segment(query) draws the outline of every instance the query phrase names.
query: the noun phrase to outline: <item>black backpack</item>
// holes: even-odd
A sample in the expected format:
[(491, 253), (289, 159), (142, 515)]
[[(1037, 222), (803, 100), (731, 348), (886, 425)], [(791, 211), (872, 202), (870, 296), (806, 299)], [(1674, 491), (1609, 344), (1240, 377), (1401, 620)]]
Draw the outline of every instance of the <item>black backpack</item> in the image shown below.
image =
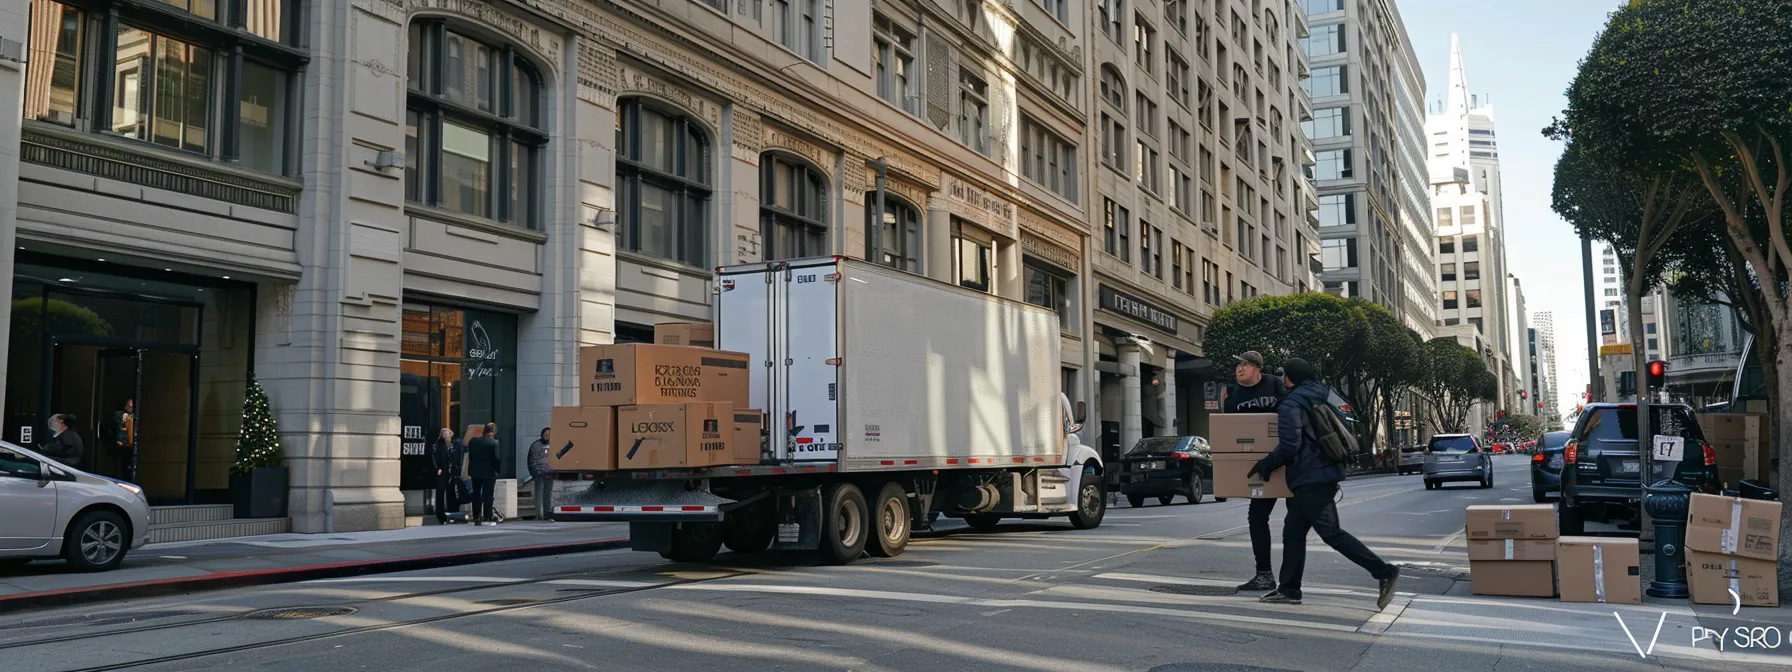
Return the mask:
[(1317, 403), (1305, 409), (1308, 427), (1318, 445), (1321, 461), (1327, 464), (1341, 464), (1347, 462), (1357, 454), (1358, 448), (1357, 438), (1344, 424), (1338, 412), (1328, 403)]

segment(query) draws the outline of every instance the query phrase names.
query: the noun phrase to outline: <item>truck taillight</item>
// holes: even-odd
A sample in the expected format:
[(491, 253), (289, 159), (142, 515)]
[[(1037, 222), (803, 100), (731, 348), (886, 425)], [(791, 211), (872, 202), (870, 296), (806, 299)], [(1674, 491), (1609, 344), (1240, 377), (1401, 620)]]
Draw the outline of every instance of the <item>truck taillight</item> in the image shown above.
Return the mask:
[(1717, 462), (1717, 457), (1714, 449), (1709, 443), (1702, 443), (1703, 449), (1704, 462), (1705, 466), (1710, 467), (1716, 466)]
[(1576, 464), (1577, 460), (1577, 443), (1573, 441), (1569, 441), (1564, 445), (1563, 459), (1565, 464)]

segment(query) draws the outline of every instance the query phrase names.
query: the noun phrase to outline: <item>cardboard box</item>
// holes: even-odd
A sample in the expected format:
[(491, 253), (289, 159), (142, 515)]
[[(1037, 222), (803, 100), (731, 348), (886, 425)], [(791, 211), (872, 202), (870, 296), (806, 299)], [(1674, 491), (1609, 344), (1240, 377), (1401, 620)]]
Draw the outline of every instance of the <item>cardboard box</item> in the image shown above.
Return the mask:
[(1641, 604), (1642, 586), (1640, 571), (1640, 554), (1638, 540), (1623, 538), (1563, 537), (1555, 541), (1560, 578), (1560, 596), (1562, 602), (1576, 602), (1626, 604)]
[(1468, 541), (1468, 556), (1471, 561), (1489, 561), (1493, 560), (1514, 561), (1541, 561), (1558, 559), (1555, 540), (1495, 539), (1482, 539)]
[(1779, 502), (1734, 498), (1696, 493), (1691, 496), (1685, 545), (1688, 549), (1710, 553), (1733, 555), (1760, 560), (1777, 561), (1778, 537), (1783, 504)]
[(764, 412), (759, 409), (738, 409), (733, 412), (734, 422), (731, 446), (734, 457), (732, 464), (759, 464), (763, 461), (764, 427)]
[(1555, 506), (1546, 504), (1536, 505), (1475, 505), (1467, 507), (1466, 518), (1467, 539), (1553, 539), (1559, 536)]
[(1478, 595), (1534, 597), (1555, 597), (1555, 561), (1475, 561), (1471, 560), (1470, 567), (1472, 593)]
[(1708, 553), (1690, 549), (1687, 554), (1687, 576), (1692, 602), (1696, 604), (1711, 604), (1732, 605), (1735, 601), (1729, 593), (1731, 589), (1735, 590), (1743, 606), (1779, 607), (1779, 596), (1777, 590), (1777, 562)]
[(581, 380), (580, 406), (615, 406), (712, 401), (729, 403), (739, 407), (746, 407), (749, 387), (748, 354), (692, 347), (648, 344), (622, 344), (580, 348)]
[(730, 447), (733, 435), (731, 426), (733, 406), (726, 402), (694, 402), (690, 403), (630, 405), (617, 408), (617, 461), (620, 469), (674, 468), (711, 466), (729, 464), (734, 457)]
[(1744, 479), (1770, 480), (1772, 473), (1771, 462), (1772, 450), (1764, 416), (1750, 413), (1730, 413), (1712, 414), (1702, 413), (1697, 415), (1702, 434), (1716, 454), (1719, 472), (1731, 472), (1725, 481), (1731, 483)]
[(1277, 469), (1266, 482), (1262, 477), (1247, 476), (1247, 472), (1261, 459), (1263, 455), (1243, 453), (1212, 453), (1213, 467), (1213, 496), (1228, 498), (1292, 498), (1292, 493), (1286, 484), (1286, 468)]
[(548, 464), (553, 471), (605, 471), (616, 469), (616, 410), (609, 407), (574, 407), (552, 407), (551, 412), (551, 443), (549, 447)]
[(1278, 442), (1277, 423), (1277, 413), (1239, 413), (1211, 415), (1209, 419), (1210, 425), (1209, 440), (1211, 453), (1252, 453), (1261, 455), (1273, 451)]
[(709, 323), (678, 322), (656, 324), (654, 334), (654, 343), (662, 345), (673, 345), (711, 348), (715, 348), (714, 326)]

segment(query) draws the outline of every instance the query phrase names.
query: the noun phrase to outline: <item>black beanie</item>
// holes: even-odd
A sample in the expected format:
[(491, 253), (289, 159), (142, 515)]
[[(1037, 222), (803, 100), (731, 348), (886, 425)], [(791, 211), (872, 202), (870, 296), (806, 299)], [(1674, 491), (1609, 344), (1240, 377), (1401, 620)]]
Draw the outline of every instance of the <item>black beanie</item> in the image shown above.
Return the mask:
[(1297, 358), (1292, 358), (1284, 361), (1283, 366), (1284, 376), (1297, 385), (1313, 379), (1317, 377), (1313, 366), (1303, 359)]

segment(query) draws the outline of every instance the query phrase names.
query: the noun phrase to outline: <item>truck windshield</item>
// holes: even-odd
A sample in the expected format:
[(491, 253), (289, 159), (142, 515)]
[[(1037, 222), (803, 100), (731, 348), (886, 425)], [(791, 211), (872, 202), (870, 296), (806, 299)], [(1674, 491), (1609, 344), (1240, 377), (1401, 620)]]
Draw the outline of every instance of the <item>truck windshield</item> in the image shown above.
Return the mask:
[(1430, 448), (1432, 452), (1441, 453), (1466, 453), (1474, 451), (1476, 447), (1475, 441), (1470, 437), (1461, 436), (1457, 437), (1450, 437), (1434, 438), (1431, 443)]

